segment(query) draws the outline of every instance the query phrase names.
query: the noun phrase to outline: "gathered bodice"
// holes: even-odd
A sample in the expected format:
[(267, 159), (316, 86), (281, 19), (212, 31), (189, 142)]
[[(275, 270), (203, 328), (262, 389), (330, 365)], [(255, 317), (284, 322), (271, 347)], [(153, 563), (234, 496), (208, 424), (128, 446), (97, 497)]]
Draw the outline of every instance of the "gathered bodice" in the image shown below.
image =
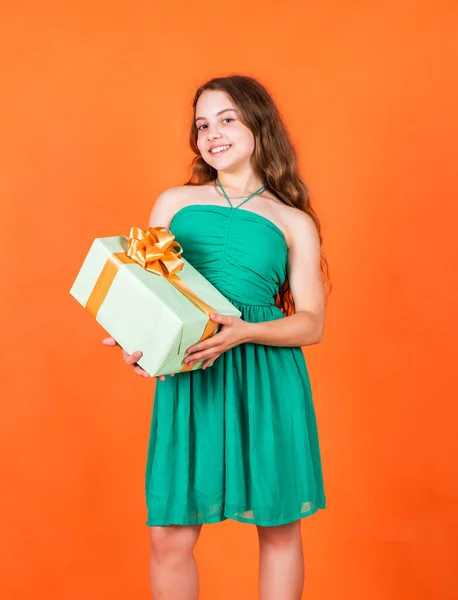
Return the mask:
[(195, 268), (229, 299), (247, 305), (274, 305), (275, 298), (286, 277), (287, 259), (287, 247), (285, 237), (279, 228), (270, 220), (251, 211), (227, 206), (196, 204), (183, 207), (175, 215), (171, 222), (170, 229), (183, 249), (183, 257), (191, 263)]

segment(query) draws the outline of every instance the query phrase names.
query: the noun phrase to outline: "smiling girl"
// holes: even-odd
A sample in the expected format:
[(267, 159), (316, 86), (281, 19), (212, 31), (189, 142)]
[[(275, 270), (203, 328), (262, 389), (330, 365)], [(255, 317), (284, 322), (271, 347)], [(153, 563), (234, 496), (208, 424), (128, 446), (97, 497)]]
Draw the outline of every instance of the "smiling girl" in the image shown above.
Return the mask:
[[(298, 172), (296, 154), (275, 104), (266, 89), (253, 78), (237, 75), (210, 80), (196, 91), (190, 141), (194, 154), (191, 179), (183, 186), (167, 189), (156, 199), (148, 225), (169, 228), (182, 246), (184, 256), (243, 313), (241, 318), (211, 315), (222, 328), (215, 336), (188, 349), (186, 363), (205, 361), (202, 369), (159, 378), (154, 403), (146, 473), (146, 495), (151, 545), (150, 573), (153, 598), (168, 600), (197, 600), (198, 576), (193, 551), (203, 524), (232, 519), (257, 526), (260, 546), (260, 600), (300, 600), (304, 573), (300, 520), (326, 507), (317, 426), (307, 368), (301, 347), (321, 342), (324, 330), (326, 261), (322, 255), (320, 225)], [(136, 363), (142, 353), (123, 353), (124, 359), (141, 376), (150, 377)], [(106, 345), (117, 345), (112, 338), (104, 339)]]

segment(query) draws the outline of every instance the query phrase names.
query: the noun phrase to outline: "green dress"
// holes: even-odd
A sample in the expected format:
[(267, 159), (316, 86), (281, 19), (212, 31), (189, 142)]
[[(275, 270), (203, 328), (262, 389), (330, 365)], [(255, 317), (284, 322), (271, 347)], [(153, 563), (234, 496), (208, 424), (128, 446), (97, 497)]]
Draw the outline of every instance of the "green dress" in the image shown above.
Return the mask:
[[(306, 364), (301, 347), (277, 347), (245, 342), (224, 353), (207, 369), (181, 373), (156, 384), (147, 460), (145, 484), (148, 526), (176, 524), (186, 525), (219, 522), (227, 518), (263, 526), (281, 525), (315, 513), (326, 506), (317, 425)], [(283, 313), (274, 304), (275, 297), (286, 276), (288, 250), (283, 233), (273, 222), (251, 211), (230, 205), (187, 205), (175, 214), (170, 227), (183, 249), (183, 256), (240, 310), (245, 321), (258, 322), (283, 318)]]

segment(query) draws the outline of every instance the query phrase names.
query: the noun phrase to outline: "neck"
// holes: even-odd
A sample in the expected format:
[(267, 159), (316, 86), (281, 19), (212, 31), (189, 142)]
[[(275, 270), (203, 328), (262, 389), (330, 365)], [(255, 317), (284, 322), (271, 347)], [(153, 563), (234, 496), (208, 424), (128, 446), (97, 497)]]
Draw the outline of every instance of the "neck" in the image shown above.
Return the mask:
[(244, 173), (236, 172), (238, 173), (230, 173), (226, 171), (219, 171), (217, 176), (219, 181), (227, 193), (229, 192), (233, 194), (248, 195), (256, 191), (263, 186), (265, 182), (260, 174), (255, 173), (251, 170)]

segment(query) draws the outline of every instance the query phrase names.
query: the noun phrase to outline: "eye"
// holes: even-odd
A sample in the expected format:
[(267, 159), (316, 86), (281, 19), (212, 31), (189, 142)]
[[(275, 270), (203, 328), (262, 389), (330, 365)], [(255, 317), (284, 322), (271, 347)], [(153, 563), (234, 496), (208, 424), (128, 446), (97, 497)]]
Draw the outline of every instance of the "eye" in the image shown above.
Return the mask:
[[(225, 121), (233, 121), (236, 119), (229, 117), (227, 117), (223, 119), (223, 124), (224, 122)], [(197, 130), (204, 130), (201, 128), (206, 127), (208, 127), (204, 124), (203, 124), (199, 126), (198, 125)]]

